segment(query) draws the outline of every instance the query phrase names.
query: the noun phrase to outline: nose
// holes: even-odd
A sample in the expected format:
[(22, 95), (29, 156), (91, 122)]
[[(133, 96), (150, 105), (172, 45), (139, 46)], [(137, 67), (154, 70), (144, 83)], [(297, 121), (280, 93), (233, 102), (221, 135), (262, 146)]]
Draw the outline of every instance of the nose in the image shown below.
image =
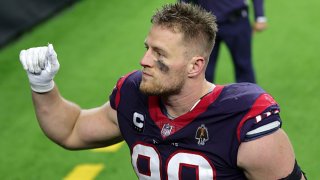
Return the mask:
[(145, 53), (141, 60), (140, 61), (140, 65), (143, 67), (152, 67), (154, 61), (152, 60), (154, 59), (151, 52), (151, 49), (148, 49)]

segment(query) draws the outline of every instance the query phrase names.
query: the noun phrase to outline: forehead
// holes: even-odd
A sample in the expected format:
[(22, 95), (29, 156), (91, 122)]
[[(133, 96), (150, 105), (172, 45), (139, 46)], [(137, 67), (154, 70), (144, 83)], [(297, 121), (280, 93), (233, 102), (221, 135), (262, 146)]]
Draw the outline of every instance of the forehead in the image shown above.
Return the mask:
[(183, 44), (183, 34), (179, 32), (175, 32), (172, 30), (162, 26), (157, 25), (153, 25), (150, 30), (148, 35), (146, 39), (146, 44), (152, 47), (153, 46), (166, 50), (172, 50), (182, 46)]

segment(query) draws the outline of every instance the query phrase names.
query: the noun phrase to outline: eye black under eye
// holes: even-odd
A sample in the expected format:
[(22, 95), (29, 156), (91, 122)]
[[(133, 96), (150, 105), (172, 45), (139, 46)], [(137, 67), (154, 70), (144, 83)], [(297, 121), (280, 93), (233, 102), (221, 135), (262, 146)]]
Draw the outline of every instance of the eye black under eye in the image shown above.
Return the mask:
[(158, 59), (156, 62), (156, 64), (161, 71), (166, 73), (167, 72), (169, 71), (169, 67), (162, 61), (164, 60)]

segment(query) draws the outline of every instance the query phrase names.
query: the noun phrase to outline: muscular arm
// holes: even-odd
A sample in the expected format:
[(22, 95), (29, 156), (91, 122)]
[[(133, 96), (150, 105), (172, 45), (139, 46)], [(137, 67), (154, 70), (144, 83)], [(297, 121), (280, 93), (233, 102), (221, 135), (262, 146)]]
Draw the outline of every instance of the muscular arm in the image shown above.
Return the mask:
[(245, 174), (248, 179), (253, 179), (257, 180), (262, 179), (280, 179), (288, 176), (292, 171), (294, 167), (295, 161), (295, 157), (293, 149), (288, 137), (285, 132), (281, 128), (275, 132), (271, 134), (252, 141), (242, 143), (239, 148), (238, 155), (237, 163), (239, 167), (243, 169)]
[(77, 105), (64, 99), (60, 94), (56, 86), (55, 85), (54, 89), (46, 93), (41, 93), (31, 92), (37, 118), (42, 129), (49, 138), (66, 149), (84, 149), (101, 147), (113, 144), (122, 140), (119, 129), (117, 125), (117, 118), (116, 111), (112, 109), (108, 102), (101, 106), (93, 109), (83, 110)]
[(19, 55), (21, 64), (26, 71), (32, 91), (32, 97), (37, 118), (41, 127), (46, 135), (52, 140), (58, 144), (68, 149), (83, 149), (100, 147), (116, 143), (122, 139), (117, 124), (117, 115), (115, 110), (113, 110), (108, 102), (101, 106), (93, 109), (85, 110), (81, 109), (78, 105), (64, 99), (60, 94), (53, 80), (60, 67), (60, 64), (52, 44), (46, 46), (30, 48), (26, 50), (22, 50)]

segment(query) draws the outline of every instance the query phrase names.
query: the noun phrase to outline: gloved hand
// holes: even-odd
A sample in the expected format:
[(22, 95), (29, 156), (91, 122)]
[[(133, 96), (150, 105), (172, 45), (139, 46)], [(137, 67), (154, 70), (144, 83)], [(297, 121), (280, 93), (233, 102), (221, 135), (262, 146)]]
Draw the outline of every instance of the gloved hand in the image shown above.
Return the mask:
[(53, 79), (55, 75), (59, 69), (60, 65), (57, 58), (57, 55), (53, 48), (52, 44), (48, 44), (48, 46), (31, 48), (26, 50), (22, 50), (20, 53), (20, 61), (27, 73), (31, 87), (32, 90), (39, 93), (43, 93), (51, 91), (54, 87), (54, 84)]

